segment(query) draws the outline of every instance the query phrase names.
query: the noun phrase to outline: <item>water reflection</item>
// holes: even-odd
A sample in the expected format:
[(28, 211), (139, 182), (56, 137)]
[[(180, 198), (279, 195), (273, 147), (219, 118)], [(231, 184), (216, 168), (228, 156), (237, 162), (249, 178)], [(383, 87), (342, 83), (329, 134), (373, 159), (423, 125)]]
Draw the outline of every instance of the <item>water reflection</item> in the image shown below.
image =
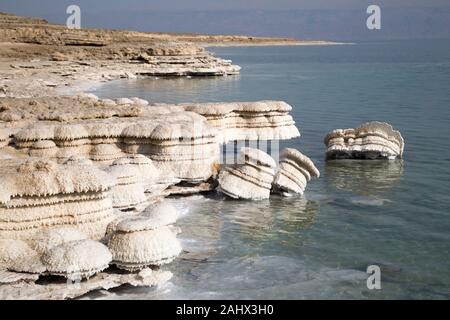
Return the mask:
[(152, 103), (168, 103), (193, 102), (200, 102), (206, 100), (212, 102), (223, 101), (214, 97), (220, 97), (219, 93), (224, 90), (231, 91), (239, 89), (239, 75), (224, 77), (196, 77), (192, 78), (188, 77), (162, 78), (152, 77), (148, 78), (122, 81), (124, 80), (119, 80), (108, 85), (107, 88), (100, 87), (95, 93), (100, 96), (104, 96), (104, 90), (109, 98), (116, 98), (124, 96), (133, 96), (144, 97)]
[(341, 190), (353, 192), (365, 196), (374, 196), (382, 194), (390, 190), (401, 181), (403, 170), (403, 160), (398, 160), (394, 161), (376, 160), (367, 161), (361, 160), (331, 160), (326, 162), (325, 169), (325, 176), (326, 182)]
[(275, 196), (269, 200), (259, 201), (249, 201), (229, 200), (216, 192), (206, 197), (193, 197), (170, 200), (176, 205), (189, 207), (189, 213), (177, 223), (182, 230), (181, 238), (185, 252), (180, 259), (185, 261), (208, 263), (225, 261), (232, 257), (256, 254), (279, 253), (280, 246), (289, 253), (290, 248), (301, 246), (303, 230), (312, 226), (320, 208), (318, 201), (312, 201), (302, 197), (283, 198)]

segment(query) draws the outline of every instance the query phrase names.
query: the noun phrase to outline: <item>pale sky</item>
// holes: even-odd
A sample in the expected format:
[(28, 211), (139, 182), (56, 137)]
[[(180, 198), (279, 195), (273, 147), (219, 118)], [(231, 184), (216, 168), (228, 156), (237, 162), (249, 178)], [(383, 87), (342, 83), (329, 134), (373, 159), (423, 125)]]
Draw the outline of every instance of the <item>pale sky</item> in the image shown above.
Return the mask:
[[(82, 27), (99, 27), (129, 29), (141, 31), (184, 32), (286, 36), (304, 39), (355, 40), (368, 40), (410, 38), (450, 38), (450, 0), (166, 0), (162, 1), (150, 0), (81, 0), (77, 1), (55, 0), (0, 0), (0, 10), (21, 15), (42, 17), (54, 23), (65, 23), (67, 16), (65, 10), (68, 5), (75, 4), (80, 6), (82, 14)], [(382, 11), (382, 30), (368, 31), (365, 23), (367, 16), (366, 9), (369, 4), (378, 4)]]

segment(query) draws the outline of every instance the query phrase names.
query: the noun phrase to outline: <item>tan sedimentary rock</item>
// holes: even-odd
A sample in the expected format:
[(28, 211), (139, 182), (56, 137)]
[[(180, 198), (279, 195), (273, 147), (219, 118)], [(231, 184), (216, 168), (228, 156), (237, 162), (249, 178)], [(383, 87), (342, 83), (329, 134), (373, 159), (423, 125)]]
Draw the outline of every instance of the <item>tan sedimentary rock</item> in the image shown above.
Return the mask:
[(382, 122), (373, 121), (365, 123), (355, 129), (338, 129), (328, 133), (324, 140), (327, 149), (326, 154), (328, 159), (346, 159), (350, 158), (361, 159), (390, 159), (401, 158), (404, 150), (404, 141), (399, 131), (394, 130), (390, 124)]
[(289, 196), (293, 194), (303, 194), (307, 184), (312, 178), (317, 178), (320, 176), (320, 172), (315, 166), (311, 159), (306, 156), (296, 149), (287, 148), (281, 151), (279, 166), (276, 173), (273, 184), (274, 192), (278, 192), (285, 196)]
[(24, 120), (57, 121), (64, 122), (76, 120), (98, 119), (102, 119), (114, 117), (135, 117), (140, 115), (143, 111), (143, 106), (142, 102), (130, 100), (129, 104), (119, 104), (111, 100), (99, 100), (94, 94), (81, 94), (77, 96), (65, 96), (29, 98), (1, 98), (0, 101), (3, 107), (0, 111), (0, 120), (7, 121), (13, 121), (10, 117)]
[(109, 193), (116, 182), (106, 173), (91, 166), (77, 165), (60, 165), (48, 160), (28, 160), (19, 165), (17, 169), (3, 175), (0, 184), (0, 238), (30, 239), (43, 228), (71, 226), (86, 234), (89, 238), (98, 239), (104, 236), (107, 224), (113, 219), (112, 202)]
[(293, 107), (282, 101), (259, 101), (257, 102), (208, 103), (184, 104), (185, 110), (195, 112), (204, 116), (207, 120), (209, 124), (218, 129), (220, 135), (219, 139), (222, 143), (234, 140), (281, 140), (294, 138), (300, 136), (300, 132), (295, 125), (295, 122), (289, 113)]
[(10, 140), (11, 130), (10, 130), (6, 128), (0, 128), (0, 148), (1, 148), (8, 145)]
[(246, 199), (257, 200), (269, 198), (271, 188), (275, 173), (276, 164), (274, 159), (269, 155), (261, 150), (249, 148), (241, 148), (239, 164), (231, 166), (225, 167), (219, 176), (219, 190), (230, 197), (238, 199)]
[(141, 269), (151, 265), (158, 266), (172, 262), (181, 252), (181, 246), (174, 233), (167, 225), (173, 222), (169, 219), (165, 219), (159, 216), (148, 217), (146, 216), (137, 216), (124, 219), (117, 224), (108, 244), (113, 256), (113, 264), (122, 269), (133, 271)]

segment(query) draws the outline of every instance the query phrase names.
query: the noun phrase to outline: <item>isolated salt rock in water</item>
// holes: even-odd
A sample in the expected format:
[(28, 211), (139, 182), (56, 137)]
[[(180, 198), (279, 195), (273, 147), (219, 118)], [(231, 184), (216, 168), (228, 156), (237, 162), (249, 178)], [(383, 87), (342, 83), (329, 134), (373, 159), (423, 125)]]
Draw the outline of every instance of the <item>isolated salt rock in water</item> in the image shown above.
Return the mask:
[(0, 184), (0, 237), (20, 239), (30, 239), (41, 230), (51, 227), (73, 227), (86, 234), (89, 238), (98, 239), (103, 238), (107, 226), (113, 219), (112, 201), (109, 192), (116, 182), (110, 175), (92, 166), (76, 165), (59, 165), (52, 161), (46, 160), (28, 160), (19, 165), (15, 172), (3, 175)]
[(5, 269), (11, 267), (14, 262), (20, 259), (23, 259), (30, 256), (35, 254), (35, 252), (28, 244), (28, 243), (22, 240), (10, 239), (0, 239), (0, 269)]
[(54, 247), (67, 242), (78, 240), (82, 240), (87, 239), (87, 236), (78, 230), (73, 228), (69, 228), (55, 228), (45, 229), (36, 234), (30, 241), (30, 244), (38, 253), (43, 254), (47, 252)]
[(355, 129), (337, 129), (332, 131), (325, 137), (324, 142), (327, 147), (326, 155), (328, 159), (389, 159), (391, 160), (402, 157), (404, 149), (404, 141), (399, 131), (394, 130), (392, 126), (387, 123), (374, 121), (365, 123)]
[(248, 199), (253, 200), (268, 199), (270, 196), (270, 192), (275, 173), (276, 162), (271, 156), (261, 150), (249, 148), (242, 148), (240, 155), (240, 164), (226, 167), (219, 176), (219, 190), (228, 196), (237, 199)]
[(320, 172), (315, 166), (311, 159), (306, 156), (296, 149), (288, 148), (281, 151), (279, 167), (276, 173), (273, 184), (273, 191), (281, 194), (287, 196), (294, 194), (303, 194), (307, 184), (312, 178), (317, 178), (320, 176)]
[(146, 218), (147, 222), (141, 217), (137, 219), (124, 220), (117, 225), (116, 230), (109, 241), (108, 246), (112, 253), (113, 257), (113, 264), (122, 269), (133, 271), (139, 270), (148, 266), (158, 266), (172, 262), (181, 253), (181, 246), (174, 233), (167, 226), (158, 226), (154, 219)]
[(66, 277), (71, 280), (75, 280), (88, 278), (107, 268), (113, 257), (107, 247), (99, 242), (91, 240), (77, 240), (64, 243), (54, 247), (42, 256), (42, 262), (45, 266), (48, 274)]

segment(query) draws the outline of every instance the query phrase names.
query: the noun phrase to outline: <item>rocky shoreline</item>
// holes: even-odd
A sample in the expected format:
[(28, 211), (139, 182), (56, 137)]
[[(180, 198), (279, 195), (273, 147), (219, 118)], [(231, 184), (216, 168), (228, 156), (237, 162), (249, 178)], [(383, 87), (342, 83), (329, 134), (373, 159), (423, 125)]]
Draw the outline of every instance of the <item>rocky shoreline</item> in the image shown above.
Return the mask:
[[(154, 286), (170, 279), (171, 273), (163, 270), (163, 265), (172, 262), (182, 251), (176, 236), (180, 231), (176, 226), (178, 212), (162, 200), (167, 196), (191, 194), (216, 190), (232, 198), (252, 200), (266, 199), (273, 193), (289, 196), (303, 194), (309, 181), (321, 175), (310, 159), (299, 151), (289, 148), (282, 151), (279, 163), (268, 154), (258, 149), (242, 148), (237, 161), (231, 164), (220, 163), (221, 147), (231, 141), (267, 141), (292, 139), (301, 135), (290, 113), (293, 107), (282, 101), (224, 102), (216, 103), (153, 104), (138, 97), (104, 99), (82, 92), (104, 82), (123, 78), (189, 76), (232, 76), (239, 73), (240, 67), (227, 60), (216, 57), (197, 44), (183, 41), (194, 39), (203, 44), (206, 36), (148, 34), (124, 31), (96, 30), (71, 30), (39, 20), (0, 14), (0, 152), (0, 298), (27, 298), (56, 299), (75, 298), (94, 290), (105, 290), (125, 284), (136, 286)], [(384, 124), (373, 124), (362, 129), (331, 132), (326, 141), (330, 150), (353, 155), (345, 149), (370, 142), (369, 152), (391, 158), (402, 155), (403, 148), (401, 136)], [(215, 36), (214, 41), (252, 43), (289, 43), (289, 39), (246, 39), (232, 36)], [(387, 154), (385, 146), (392, 147)]]

